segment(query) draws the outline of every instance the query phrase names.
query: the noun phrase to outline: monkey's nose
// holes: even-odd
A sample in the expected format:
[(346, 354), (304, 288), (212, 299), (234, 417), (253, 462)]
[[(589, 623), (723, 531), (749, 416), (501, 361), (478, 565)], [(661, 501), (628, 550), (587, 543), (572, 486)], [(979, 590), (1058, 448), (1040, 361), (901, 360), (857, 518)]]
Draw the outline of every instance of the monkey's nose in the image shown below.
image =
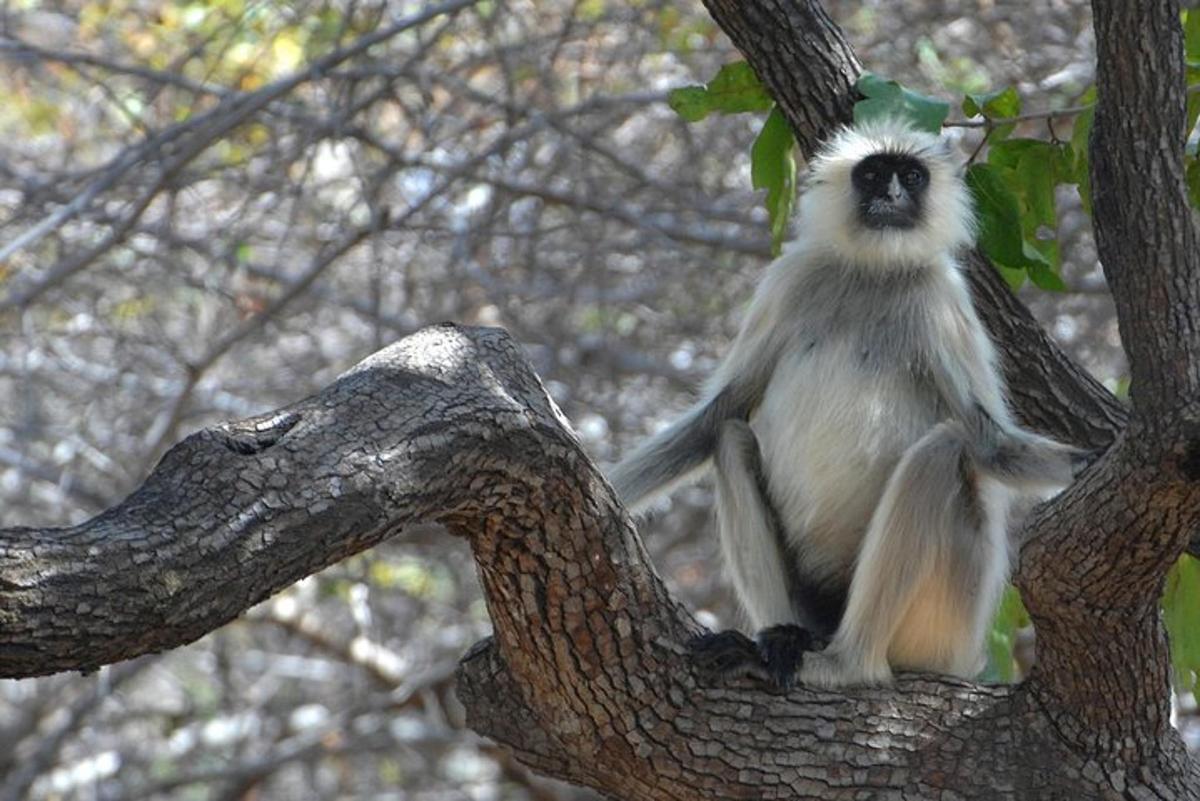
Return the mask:
[(899, 180), (898, 175), (893, 174), (887, 188), (887, 195), (890, 200), (899, 200), (904, 193)]

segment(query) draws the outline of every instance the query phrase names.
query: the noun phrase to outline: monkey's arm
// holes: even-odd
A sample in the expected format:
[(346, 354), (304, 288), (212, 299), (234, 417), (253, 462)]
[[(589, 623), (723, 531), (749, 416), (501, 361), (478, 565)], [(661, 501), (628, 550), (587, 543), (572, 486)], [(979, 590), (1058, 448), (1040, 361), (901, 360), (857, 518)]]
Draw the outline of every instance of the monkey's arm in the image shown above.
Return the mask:
[(992, 345), (973, 310), (968, 307), (956, 332), (939, 340), (946, 344), (937, 352), (932, 366), (935, 383), (953, 418), (963, 425), (967, 436), (968, 452), (972, 460), (982, 471), (1015, 490), (1025, 493), (1041, 493), (1060, 489), (1069, 485), (1089, 454), (1078, 449), (1023, 429), (1012, 419), (1006, 404), (1004, 388)]

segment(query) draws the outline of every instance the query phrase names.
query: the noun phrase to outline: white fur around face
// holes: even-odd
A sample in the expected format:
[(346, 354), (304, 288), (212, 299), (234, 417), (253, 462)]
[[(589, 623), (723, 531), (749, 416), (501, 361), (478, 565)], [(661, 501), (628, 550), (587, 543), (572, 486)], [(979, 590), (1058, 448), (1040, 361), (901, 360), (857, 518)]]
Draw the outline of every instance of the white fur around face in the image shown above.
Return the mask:
[[(962, 180), (962, 171), (947, 143), (934, 135), (914, 130), (908, 123), (898, 120), (885, 120), (840, 130), (811, 161), (798, 208), (798, 244), (811, 252), (824, 252), (842, 262), (868, 268), (893, 268), (906, 265), (922, 266), (933, 253), (952, 253), (973, 241), (974, 219), (970, 195)], [(870, 230), (860, 223), (851, 180), (852, 169), (866, 157), (879, 153), (904, 154), (919, 159), (931, 173), (924, 195), (922, 221), (910, 230)]]

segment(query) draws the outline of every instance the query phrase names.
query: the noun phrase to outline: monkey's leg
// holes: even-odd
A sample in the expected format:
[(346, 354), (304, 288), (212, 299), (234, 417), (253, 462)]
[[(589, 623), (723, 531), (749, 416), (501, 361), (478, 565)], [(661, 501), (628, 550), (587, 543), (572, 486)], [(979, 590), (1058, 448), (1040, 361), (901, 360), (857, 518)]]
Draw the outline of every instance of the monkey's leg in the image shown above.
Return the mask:
[(799, 616), (793, 603), (794, 571), (790, 556), (784, 549), (775, 515), (763, 491), (760, 453), (754, 433), (746, 422), (726, 420), (719, 430), (714, 462), (717, 496), (717, 524), (724, 560), (740, 601), (754, 627), (760, 630), (756, 646), (737, 632), (723, 632), (701, 637), (692, 644), (698, 663), (709, 672), (739, 675), (762, 675), (763, 671), (780, 686), (788, 686), (804, 653), (813, 644), (810, 632), (796, 624)]
[(761, 478), (761, 456), (756, 438), (748, 423), (740, 421), (725, 421), (719, 430), (714, 462), (717, 526), (723, 557), (737, 594), (755, 630), (771, 625), (796, 622), (796, 614), (792, 602), (788, 555), (784, 552), (774, 513), (763, 493)]
[(1006, 502), (1002, 486), (981, 476), (968, 456), (964, 429), (954, 422), (938, 425), (907, 450), (890, 478), (866, 533), (851, 582), (846, 612), (830, 646), (823, 653), (806, 655), (800, 678), (803, 683), (829, 687), (856, 684), (882, 684), (891, 680), (891, 666), (969, 676), (981, 669), (983, 636), (1007, 574), (1008, 554), (1004, 521)]

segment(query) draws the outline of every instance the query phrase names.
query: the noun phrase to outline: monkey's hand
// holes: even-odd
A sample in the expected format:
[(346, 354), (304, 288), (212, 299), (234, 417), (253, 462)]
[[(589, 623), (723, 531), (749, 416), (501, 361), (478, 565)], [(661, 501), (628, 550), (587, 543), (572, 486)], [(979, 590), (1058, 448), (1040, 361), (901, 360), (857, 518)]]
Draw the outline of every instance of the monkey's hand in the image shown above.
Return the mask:
[(693, 638), (687, 645), (702, 676), (713, 679), (722, 679), (742, 677), (750, 677), (763, 681), (771, 680), (755, 643), (739, 631), (727, 630), (720, 632), (707, 632)]
[(767, 672), (774, 684), (782, 689), (788, 689), (794, 684), (796, 675), (803, 661), (805, 652), (814, 650), (819, 646), (812, 633), (803, 627), (792, 624), (781, 624), (762, 629), (756, 636), (758, 651)]
[(740, 632), (732, 630), (700, 635), (689, 642), (689, 648), (701, 673), (707, 677), (720, 679), (750, 677), (786, 690), (794, 684), (796, 674), (802, 663), (805, 651), (817, 650), (827, 644), (826, 640), (817, 638), (805, 628), (791, 624), (783, 624), (761, 630), (753, 641)]

